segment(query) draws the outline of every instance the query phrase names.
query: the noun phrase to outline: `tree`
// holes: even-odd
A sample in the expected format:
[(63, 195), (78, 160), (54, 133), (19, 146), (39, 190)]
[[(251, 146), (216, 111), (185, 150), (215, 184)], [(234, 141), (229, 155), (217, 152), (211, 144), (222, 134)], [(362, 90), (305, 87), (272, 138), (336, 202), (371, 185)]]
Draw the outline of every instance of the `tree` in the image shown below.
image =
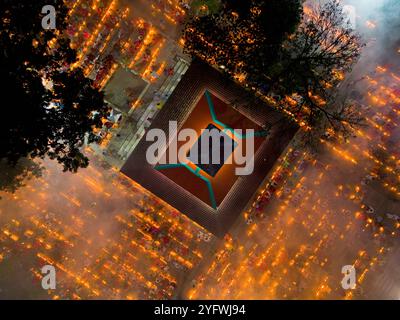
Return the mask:
[[(229, 76), (241, 81), (254, 74), (261, 72), (274, 59), (277, 49), (287, 34), (293, 31), (301, 19), (301, 0), (270, 0), (228, 1), (222, 1), (222, 9), (216, 14), (192, 17), (186, 24), (183, 34), (186, 52), (224, 70)], [(282, 19), (274, 17), (274, 13), (278, 13)]]
[(353, 66), (358, 59), (364, 46), (359, 35), (352, 28), (338, 0), (330, 0), (323, 5), (317, 4), (308, 9), (303, 21), (295, 33), (282, 47), (279, 59), (262, 74), (258, 81), (264, 83), (269, 92), (279, 96), (278, 106), (297, 120), (301, 125), (308, 127), (309, 131), (332, 130), (337, 133), (347, 135), (351, 128), (359, 124), (362, 119), (356, 103), (347, 99), (347, 92), (341, 85), (347, 73), (351, 71)]
[[(97, 139), (92, 129), (102, 127), (101, 119), (107, 115), (109, 110), (104, 101), (103, 93), (94, 88), (92, 80), (85, 77), (81, 69), (71, 67), (77, 60), (76, 52), (70, 47), (70, 41), (63, 31), (67, 27), (68, 10), (62, 0), (33, 1), (29, 0), (2, 0), (0, 6), (0, 74), (2, 86), (2, 114), (3, 122), (0, 128), (1, 137), (0, 159), (6, 159), (16, 167), (20, 159), (49, 157), (56, 160), (63, 165), (65, 171), (75, 171), (88, 165), (88, 158), (84, 156), (80, 149), (85, 139), (90, 143)], [(42, 8), (45, 4), (55, 6), (57, 17), (57, 30), (46, 30), (42, 28)]]
[(223, 70), (230, 76), (234, 78), (255, 95), (279, 109), (290, 118), (305, 128), (309, 137), (318, 137), (326, 131), (332, 131), (341, 135), (347, 136), (353, 127), (359, 124), (362, 119), (356, 103), (348, 100), (340, 85), (359, 57), (364, 45), (359, 35), (352, 29), (338, 0), (329, 0), (324, 4), (319, 3), (307, 8), (302, 16), (302, 1), (249, 1), (250, 5), (249, 11), (243, 2), (237, 1), (228, 2), (220, 14), (201, 18), (195, 17), (187, 25), (184, 33), (186, 51), (191, 54)]
[(5, 159), (0, 159), (0, 191), (11, 193), (13, 193), (18, 189), (23, 186), (24, 186), (26, 181), (32, 178), (41, 176), (43, 168), (38, 163), (26, 158), (21, 158), (14, 165), (10, 165), (10, 163)]

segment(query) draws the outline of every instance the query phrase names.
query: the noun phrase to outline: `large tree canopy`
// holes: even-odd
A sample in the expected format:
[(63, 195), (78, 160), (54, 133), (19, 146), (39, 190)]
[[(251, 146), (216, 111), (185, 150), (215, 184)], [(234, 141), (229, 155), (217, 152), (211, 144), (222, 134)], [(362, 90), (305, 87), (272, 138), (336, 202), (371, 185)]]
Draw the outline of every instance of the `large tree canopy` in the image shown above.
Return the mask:
[[(0, 6), (0, 74), (2, 86), (2, 94), (1, 98), (2, 112), (0, 159), (6, 159), (16, 165), (21, 158), (49, 157), (55, 159), (63, 165), (65, 170), (73, 171), (88, 165), (88, 160), (79, 150), (86, 137), (89, 143), (96, 140), (93, 129), (101, 126), (101, 118), (107, 115), (108, 109), (103, 100), (103, 94), (93, 87), (92, 80), (85, 77), (81, 69), (69, 67), (76, 61), (76, 53), (70, 46), (70, 41), (64, 34), (68, 12), (62, 0), (2, 0)], [(42, 28), (42, 7), (46, 5), (53, 5), (57, 11), (57, 30), (46, 30)]]
[[(43, 168), (36, 162), (26, 158), (22, 158), (12, 165), (5, 159), (0, 159), (0, 191), (3, 191), (11, 193), (15, 192), (16, 190), (25, 185), (26, 182), (32, 178), (36, 178), (41, 176)], [(1, 200), (1, 194), (0, 197)]]
[(358, 58), (364, 45), (360, 37), (352, 28), (339, 2), (332, 0), (322, 5), (318, 4), (311, 8), (308, 8), (303, 21), (297, 30), (289, 40), (285, 42), (280, 51), (280, 58), (262, 73), (257, 81), (266, 85), (269, 91), (281, 97), (280, 106), (291, 113), (296, 119), (314, 129), (321, 126), (325, 129), (330, 128), (339, 132), (346, 132), (348, 127), (359, 123), (361, 119), (355, 106), (344, 101), (338, 105), (339, 98), (345, 90), (339, 91), (339, 86)]
[(221, 67), (231, 76), (240, 80), (248, 74), (254, 74), (262, 71), (273, 59), (277, 51), (276, 47), (280, 45), (287, 34), (293, 32), (300, 20), (302, 11), (301, 0), (251, 0), (247, 1), (225, 0), (222, 4), (222, 8), (218, 13), (204, 16), (195, 16), (187, 22), (184, 32), (185, 48), (188, 53), (214, 65)]
[(338, 98), (338, 87), (359, 57), (363, 44), (359, 36), (352, 30), (339, 0), (329, 0), (323, 4), (317, 3), (305, 9), (302, 15), (302, 1), (281, 0), (245, 1), (228, 1), (220, 14), (192, 18), (187, 25), (184, 34), (185, 44), (187, 52), (223, 70), (253, 92), (278, 108), (302, 126), (317, 132), (332, 129), (338, 133), (347, 132), (350, 127), (360, 122), (360, 116), (355, 105)]

